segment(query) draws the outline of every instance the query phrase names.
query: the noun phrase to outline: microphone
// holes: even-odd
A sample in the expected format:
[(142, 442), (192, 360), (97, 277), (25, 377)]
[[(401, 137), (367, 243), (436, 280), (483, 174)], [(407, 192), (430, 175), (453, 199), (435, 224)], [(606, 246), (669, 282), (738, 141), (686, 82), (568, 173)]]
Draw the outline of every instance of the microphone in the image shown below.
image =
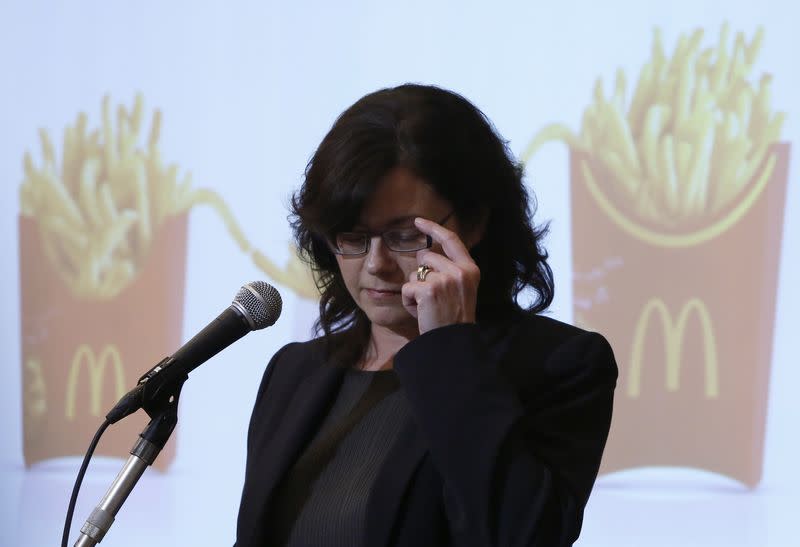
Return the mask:
[(165, 364), (172, 367), (177, 367), (187, 374), (230, 345), (251, 331), (263, 329), (274, 324), (281, 314), (282, 308), (282, 300), (277, 290), (267, 282), (255, 281), (241, 287), (230, 306), (196, 335), (173, 354)]
[[(171, 356), (165, 358), (141, 377), (136, 387), (125, 395), (108, 414), (93, 443), (97, 441), (106, 427), (143, 408), (152, 419), (136, 442), (126, 463), (99, 504), (94, 509), (85, 523), (75, 547), (93, 547), (102, 540), (113, 522), (117, 513), (147, 467), (153, 463), (170, 436), (177, 422), (177, 407), (180, 391), (190, 372), (252, 330), (258, 330), (274, 324), (281, 312), (282, 300), (277, 290), (266, 282), (256, 281), (243, 285), (229, 307)], [(91, 445), (78, 478), (68, 512), (63, 543), (65, 545), (78, 488), (94, 445)]]
[(121, 398), (115, 407), (106, 415), (106, 419), (113, 424), (158, 398), (161, 393), (178, 381), (184, 381), (190, 372), (251, 331), (265, 328), (274, 324), (281, 314), (282, 306), (281, 296), (274, 287), (263, 281), (254, 281), (242, 286), (237, 293), (231, 305), (172, 355), (164, 359), (146, 373), (139, 379), (137, 387)]

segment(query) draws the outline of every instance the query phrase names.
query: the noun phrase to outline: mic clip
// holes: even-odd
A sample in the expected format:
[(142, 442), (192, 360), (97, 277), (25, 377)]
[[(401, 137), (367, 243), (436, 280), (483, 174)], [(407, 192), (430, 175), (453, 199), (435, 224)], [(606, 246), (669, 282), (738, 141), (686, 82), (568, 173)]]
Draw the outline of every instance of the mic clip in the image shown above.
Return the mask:
[(183, 384), (188, 378), (188, 374), (179, 367), (173, 367), (175, 360), (171, 357), (166, 357), (140, 377), (136, 387), (123, 396), (106, 416), (106, 420), (111, 424), (115, 423), (140, 409), (144, 409), (151, 418), (161, 414), (166, 410), (176, 405)]
[(157, 375), (166, 367), (171, 363), (171, 357), (168, 356), (164, 358), (158, 363), (139, 378), (136, 385), (140, 385), (144, 384)]

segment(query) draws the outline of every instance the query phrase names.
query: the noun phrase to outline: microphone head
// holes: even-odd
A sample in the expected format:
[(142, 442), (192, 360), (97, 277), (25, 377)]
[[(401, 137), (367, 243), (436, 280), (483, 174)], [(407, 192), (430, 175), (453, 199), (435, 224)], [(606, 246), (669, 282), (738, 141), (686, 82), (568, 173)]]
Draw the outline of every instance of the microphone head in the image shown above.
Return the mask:
[(253, 330), (258, 330), (270, 326), (276, 322), (282, 312), (282, 300), (278, 291), (271, 285), (263, 281), (254, 281), (242, 286), (237, 293), (232, 304), (235, 309), (240, 312)]

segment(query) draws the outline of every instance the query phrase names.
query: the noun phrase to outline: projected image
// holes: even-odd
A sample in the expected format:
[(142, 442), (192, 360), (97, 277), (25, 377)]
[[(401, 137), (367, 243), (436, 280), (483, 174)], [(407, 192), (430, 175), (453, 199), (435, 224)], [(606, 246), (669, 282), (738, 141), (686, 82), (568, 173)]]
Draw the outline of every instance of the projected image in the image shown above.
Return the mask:
[[(180, 396), (178, 428), (117, 515), (104, 545), (232, 545), (235, 540), (254, 402), (271, 357), (287, 344), (311, 340), (320, 302), (317, 278), (295, 245), (290, 203), (303, 184), (311, 157), (341, 113), (366, 93), (407, 83), (430, 84), (462, 94), (487, 115), (524, 171), (532, 225), (549, 227), (544, 241), (556, 294), (543, 316), (601, 333), (611, 344), (619, 369), (610, 433), (575, 547), (782, 547), (796, 544), (794, 494), (800, 487), (796, 417), (800, 414), (795, 335), (800, 318), (800, 183), (793, 149), (800, 141), (797, 3), (780, 0), (495, 2), (413, 1), (402, 5), (354, 2), (283, 3), (237, 0), (222, 3), (88, 2), (7, 2), (0, 18), (0, 68), (8, 80), (0, 110), (0, 203), (2, 348), (0, 414), (0, 545), (55, 545), (62, 534), (70, 494), (84, 454), (105, 415), (145, 372), (187, 343), (227, 306), (237, 288), (260, 279), (279, 290), (283, 313), (273, 326), (244, 337), (193, 371)], [(96, 448), (75, 508), (72, 539), (117, 476), (150, 417), (141, 409), (109, 428)], [(537, 295), (523, 290), (518, 303), (529, 306)]]
[[(625, 72), (618, 70), (612, 95), (606, 98), (601, 79), (595, 86), (593, 103), (585, 110), (579, 135), (560, 125), (547, 126), (533, 139), (524, 156), (528, 160), (547, 140), (560, 140), (570, 145), (571, 169), (574, 311), (577, 322), (608, 335), (620, 364), (620, 386), (616, 393), (614, 421), (602, 471), (654, 465), (697, 467), (728, 475), (753, 487), (761, 477), (776, 290), (790, 145), (778, 142), (786, 114), (773, 111), (770, 101), (771, 74), (752, 75), (752, 69), (766, 32), (760, 28), (750, 40), (740, 31), (731, 42), (728, 25), (723, 25), (715, 45), (705, 46), (703, 28), (680, 36), (672, 56), (665, 54), (660, 31), (655, 31), (650, 60), (644, 66), (631, 93), (627, 88)], [(742, 291), (741, 287), (762, 287), (770, 290)]]
[[(37, 166), (29, 152), (24, 155), (24, 179), (20, 188), (20, 264), (25, 462), (29, 465), (45, 458), (82, 455), (88, 439), (105, 414), (145, 370), (180, 345), (183, 320), (188, 213), (195, 205), (208, 204), (221, 216), (234, 240), (270, 278), (305, 298), (314, 299), (318, 293), (309, 269), (295, 251), (284, 269), (249, 244), (225, 201), (213, 190), (192, 187), (191, 173), (179, 174), (179, 166), (165, 163), (158, 148), (163, 114), (155, 109), (146, 142), (141, 144), (145, 111), (143, 95), (137, 94), (130, 110), (119, 104), (113, 117), (109, 96), (103, 98), (100, 128), (90, 129), (87, 114), (81, 111), (74, 124), (66, 127), (59, 151), (47, 131), (40, 129), (41, 161)], [(113, 429), (98, 454), (125, 457), (143, 422), (131, 419)], [(170, 443), (155, 464), (164, 470), (174, 458), (175, 443)], [(156, 318), (142, 323), (141, 317)]]

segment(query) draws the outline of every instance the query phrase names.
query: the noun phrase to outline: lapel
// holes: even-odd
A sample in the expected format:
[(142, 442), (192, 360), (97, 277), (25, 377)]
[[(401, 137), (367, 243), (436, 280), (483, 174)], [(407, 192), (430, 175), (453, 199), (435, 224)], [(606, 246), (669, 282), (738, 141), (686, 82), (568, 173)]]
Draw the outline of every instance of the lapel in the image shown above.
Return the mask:
[[(258, 456), (256, 465), (261, 467), (258, 480), (252, 482), (258, 485), (257, 489), (250, 492), (251, 499), (250, 503), (254, 510), (254, 522), (246, 524), (244, 528), (252, 531), (254, 535), (246, 545), (260, 545), (265, 542), (259, 537), (266, 512), (275, 487), (312, 436), (319, 425), (342, 380), (344, 371), (340, 368), (328, 366), (317, 366), (295, 389), (284, 413), (272, 413), (278, 415), (273, 435), (265, 435), (259, 440), (259, 445), (254, 451)], [(264, 428), (271, 429), (274, 424), (266, 424)]]
[[(365, 535), (366, 544), (372, 546), (385, 546), (391, 543), (390, 533), (393, 531), (400, 504), (414, 474), (427, 452), (427, 448), (413, 419), (409, 417), (392, 446), (373, 487), (368, 506)], [(480, 336), (486, 344), (489, 366), (498, 366), (499, 362), (507, 352), (516, 325), (507, 323), (491, 323), (480, 326)]]

